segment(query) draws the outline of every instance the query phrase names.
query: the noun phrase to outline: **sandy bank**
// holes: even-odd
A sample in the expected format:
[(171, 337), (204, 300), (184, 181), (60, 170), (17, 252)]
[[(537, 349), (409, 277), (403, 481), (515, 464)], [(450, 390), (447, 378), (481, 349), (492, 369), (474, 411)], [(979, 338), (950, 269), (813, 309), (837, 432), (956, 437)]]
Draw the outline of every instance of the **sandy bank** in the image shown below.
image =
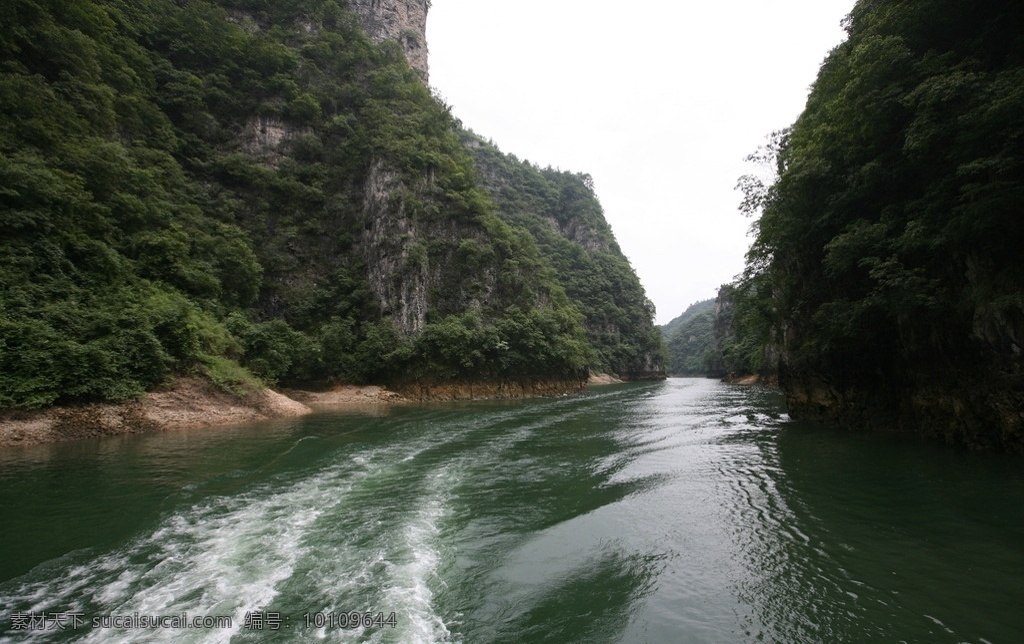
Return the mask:
[(587, 383), (581, 381), (483, 384), (458, 384), (408, 387), (400, 393), (378, 386), (341, 385), (325, 391), (286, 390), (283, 394), (267, 389), (241, 397), (228, 394), (201, 379), (180, 379), (169, 389), (147, 393), (139, 402), (115, 404), (93, 404), (70, 407), (57, 407), (38, 411), (0, 410), (0, 448), (67, 441), (85, 438), (229, 425), (308, 414), (312, 411), (440, 401), (531, 398), (555, 396), (584, 391)]
[(326, 391), (285, 390), (286, 394), (291, 398), (313, 408), (327, 408), (338, 406), (384, 405), (411, 402), (406, 398), (398, 393), (379, 386), (368, 386), (340, 385)]
[(723, 381), (729, 384), (746, 385), (760, 385), (770, 387), (778, 387), (778, 377), (773, 375), (771, 376), (765, 376), (757, 374), (752, 375), (738, 376), (730, 376), (723, 379)]
[(0, 447), (19, 446), (75, 440), (83, 438), (226, 425), (308, 414), (312, 411), (308, 406), (268, 389), (240, 397), (226, 393), (200, 379), (179, 379), (169, 389), (147, 393), (139, 402), (112, 404), (93, 404), (70, 407), (58, 407), (36, 411), (0, 410)]
[(585, 391), (587, 386), (586, 380), (566, 380), (564, 381), (508, 382), (461, 384), (412, 385), (400, 389), (401, 395), (407, 400), (419, 402), (430, 402), (488, 400), (511, 400), (531, 398), (556, 397)]
[(604, 373), (599, 374), (590, 374), (588, 381), (588, 385), (599, 385), (622, 384), (624, 381), (614, 376)]

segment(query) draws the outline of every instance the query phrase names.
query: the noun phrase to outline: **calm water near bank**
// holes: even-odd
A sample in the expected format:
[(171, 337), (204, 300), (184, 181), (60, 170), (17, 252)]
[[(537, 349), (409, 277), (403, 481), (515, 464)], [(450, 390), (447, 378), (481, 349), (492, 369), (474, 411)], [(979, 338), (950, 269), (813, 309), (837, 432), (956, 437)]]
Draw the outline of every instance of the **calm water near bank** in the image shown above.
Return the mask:
[[(1019, 642), (1024, 626), (1024, 463), (1018, 458), (957, 453), (910, 437), (852, 434), (790, 422), (777, 392), (695, 379), (673, 379), (665, 383), (597, 387), (587, 395), (549, 400), (390, 408), (371, 413), (326, 414), (256, 425), (116, 438), (0, 452), (0, 641), (305, 641), (312, 638), (348, 642)], [(217, 628), (137, 628), (143, 616), (231, 617)], [(351, 627), (349, 613), (378, 618), (378, 625)]]

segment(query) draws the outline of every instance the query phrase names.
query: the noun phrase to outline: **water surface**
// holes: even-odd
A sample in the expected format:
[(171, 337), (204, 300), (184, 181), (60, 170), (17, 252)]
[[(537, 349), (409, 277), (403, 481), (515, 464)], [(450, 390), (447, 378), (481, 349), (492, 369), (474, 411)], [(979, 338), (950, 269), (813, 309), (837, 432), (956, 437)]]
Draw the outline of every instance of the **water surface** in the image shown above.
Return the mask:
[[(1019, 459), (958, 453), (908, 437), (851, 434), (790, 422), (777, 392), (695, 379), (674, 379), (665, 383), (600, 387), (583, 396), (522, 402), (398, 407), (373, 413), (326, 414), (254, 425), (107, 439), (0, 452), (0, 639), (7, 641), (173, 641), (512, 642), (1017, 642), (1024, 625), (1024, 477)], [(182, 615), (231, 617), (218, 628), (93, 628), (93, 618)], [(75, 614), (83, 623), (76, 628), (56, 628), (57, 617)], [(349, 624), (348, 613), (370, 614), (369, 626)], [(17, 629), (33, 616), (48, 630)]]

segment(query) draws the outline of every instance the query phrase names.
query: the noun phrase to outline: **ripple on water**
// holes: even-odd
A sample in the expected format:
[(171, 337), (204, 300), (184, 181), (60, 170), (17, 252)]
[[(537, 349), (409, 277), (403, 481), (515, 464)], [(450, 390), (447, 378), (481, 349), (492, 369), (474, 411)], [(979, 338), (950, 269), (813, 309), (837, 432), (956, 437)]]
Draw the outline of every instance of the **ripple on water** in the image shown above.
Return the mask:
[[(15, 611), (80, 611), (86, 614), (225, 614), (234, 617), (233, 628), (220, 631), (96, 631), (78, 634), (88, 641), (263, 641), (263, 634), (241, 627), (247, 611), (278, 611), (294, 620), (280, 639), (406, 643), (571, 641), (604, 642), (741, 641), (846, 642), (871, 641), (1010, 641), (1021, 598), (1020, 509), (1024, 493), (1016, 462), (985, 479), (989, 466), (932, 458), (913, 447), (894, 452), (865, 447), (873, 438), (797, 432), (779, 411), (776, 393), (700, 380), (672, 381), (662, 384), (613, 387), (588, 396), (502, 405), (452, 406), (396, 410), (389, 418), (311, 417), (304, 435), (281, 429), (271, 438), (238, 430), (239, 441), (260, 437), (265, 447), (236, 457), (202, 453), (214, 464), (208, 473), (192, 466), (190, 450), (175, 442), (159, 456), (160, 482), (149, 495), (165, 510), (134, 524), (134, 536), (94, 550), (70, 552), (0, 586), (0, 617)], [(362, 630), (307, 626), (302, 614), (395, 611), (398, 627)], [(144, 454), (134, 464), (106, 485), (146, 485)], [(119, 463), (106, 449), (102, 468), (71, 458), (86, 481)], [(56, 467), (27, 491), (51, 485), (56, 497), (71, 490)], [(18, 641), (50, 641), (50, 633), (31, 633)]]

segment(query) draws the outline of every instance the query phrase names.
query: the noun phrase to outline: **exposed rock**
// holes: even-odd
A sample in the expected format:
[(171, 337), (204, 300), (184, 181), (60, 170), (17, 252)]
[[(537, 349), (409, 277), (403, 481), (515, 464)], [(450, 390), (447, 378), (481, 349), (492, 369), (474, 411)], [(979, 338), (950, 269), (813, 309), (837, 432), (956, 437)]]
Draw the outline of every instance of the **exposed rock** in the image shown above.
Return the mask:
[(326, 391), (305, 391), (291, 390), (287, 392), (290, 397), (312, 407), (358, 406), (395, 404), (409, 401), (400, 394), (382, 387), (372, 385), (368, 386), (340, 385)]
[[(348, 5), (358, 18), (360, 25), (375, 42), (393, 41), (401, 47), (410, 66), (419, 73), (425, 84), (429, 79), (428, 48), (426, 36), (426, 23), (430, 0), (349, 0)], [(238, 9), (227, 9), (228, 20), (248, 32), (253, 33), (272, 26), (256, 14)], [(296, 24), (307, 34), (317, 34), (322, 27), (310, 19), (299, 19)]]
[[(428, 175), (411, 187), (381, 159), (371, 165), (365, 185), (363, 203), (363, 228), (361, 248), (367, 271), (367, 280), (384, 316), (390, 318), (401, 333), (410, 337), (422, 331), (426, 323), (428, 310), (466, 310), (491, 304), (498, 283), (498, 266), (492, 260), (469, 279), (455, 268), (459, 261), (456, 254), (492, 246), (487, 232), (476, 223), (445, 218), (426, 219), (415, 214), (409, 202), (428, 203), (437, 199), (430, 194), (432, 178)], [(534, 305), (541, 307), (549, 305), (539, 293)]]
[(291, 125), (279, 118), (266, 116), (259, 116), (250, 120), (243, 129), (240, 139), (241, 147), (247, 154), (271, 165), (275, 165), (283, 158), (285, 151), (283, 146), (303, 131)]
[(411, 67), (419, 73), (425, 82), (429, 81), (428, 66), (428, 49), (426, 37), (426, 20), (430, 2), (426, 0), (349, 0), (349, 6), (359, 15), (363, 27), (371, 38), (377, 41), (395, 41), (401, 46)]
[(0, 414), (0, 447), (19, 446), (66, 441), (85, 438), (226, 425), (308, 414), (312, 409), (270, 389), (253, 392), (242, 398), (214, 388), (209, 382), (195, 379), (180, 379), (169, 389), (147, 393), (141, 401), (117, 404), (93, 404), (71, 407), (58, 407), (37, 411), (3, 410)]
[(405, 189), (398, 174), (389, 170), (383, 162), (379, 160), (372, 165), (365, 187), (363, 248), (367, 266), (369, 286), (376, 296), (385, 315), (390, 315), (398, 328), (405, 334), (419, 333), (425, 324), (428, 305), (428, 263), (425, 249), (419, 240), (424, 238), (405, 211), (404, 199)]

